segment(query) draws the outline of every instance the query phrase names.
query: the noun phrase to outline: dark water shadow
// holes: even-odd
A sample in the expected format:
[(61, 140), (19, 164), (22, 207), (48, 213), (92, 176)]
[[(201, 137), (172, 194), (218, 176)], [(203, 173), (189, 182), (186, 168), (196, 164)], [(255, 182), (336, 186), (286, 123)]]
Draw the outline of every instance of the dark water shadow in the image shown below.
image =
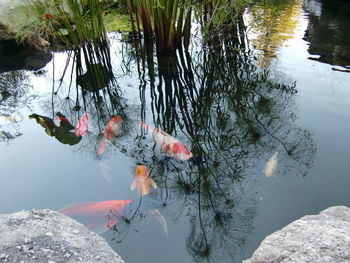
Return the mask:
[(22, 70), (27, 70), (36, 71), (42, 68), (51, 61), (52, 57), (52, 52), (45, 52), (41, 51), (16, 43), (15, 40), (4, 40), (0, 42), (0, 73), (5, 72), (15, 71)]
[(332, 68), (335, 70), (346, 72), (350, 72), (350, 32), (349, 34), (350, 19), (349, 15), (350, 9), (350, 3), (346, 1), (337, 0), (339, 1), (317, 0), (305, 1), (304, 6), (305, 11), (308, 12), (309, 20), (308, 26), (305, 34), (304, 39), (310, 43), (308, 50), (310, 55), (319, 56), (317, 57), (310, 57), (310, 59), (320, 62), (336, 66), (340, 66), (342, 68)]

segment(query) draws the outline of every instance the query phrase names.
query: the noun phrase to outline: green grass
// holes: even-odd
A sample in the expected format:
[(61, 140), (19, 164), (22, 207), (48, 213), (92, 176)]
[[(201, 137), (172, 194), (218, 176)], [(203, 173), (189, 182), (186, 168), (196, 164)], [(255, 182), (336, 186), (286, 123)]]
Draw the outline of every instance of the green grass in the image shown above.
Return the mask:
[(106, 31), (103, 23), (101, 6), (98, 0), (83, 0), (81, 5), (77, 0), (23, 0), (23, 2), (14, 8), (8, 15), (9, 29), (16, 34), (16, 38), (18, 42), (22, 42), (40, 49), (48, 49), (52, 43), (63, 42), (70, 48), (76, 49), (89, 43), (96, 45), (107, 41)]
[(116, 32), (114, 31), (121, 32), (131, 32), (132, 30), (130, 19), (130, 16), (126, 14), (121, 14), (113, 10), (108, 10), (102, 18), (106, 28), (107, 32)]

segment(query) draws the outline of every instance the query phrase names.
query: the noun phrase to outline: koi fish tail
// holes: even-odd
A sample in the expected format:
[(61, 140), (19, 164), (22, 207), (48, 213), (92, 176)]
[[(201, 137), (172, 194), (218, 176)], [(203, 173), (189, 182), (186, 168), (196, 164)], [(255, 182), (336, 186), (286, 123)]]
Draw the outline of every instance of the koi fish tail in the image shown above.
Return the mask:
[(105, 224), (105, 228), (107, 229), (111, 229), (117, 222), (118, 220), (113, 218), (111, 219)]
[(151, 191), (151, 189), (149, 185), (144, 183), (143, 182), (139, 190), (140, 197), (141, 196), (148, 195)]
[(106, 138), (102, 138), (102, 139), (96, 152), (97, 155), (100, 155), (101, 154), (107, 149), (109, 142)]
[(134, 180), (131, 185), (130, 187), (131, 191), (135, 190), (135, 189), (137, 185), (137, 181), (135, 180)]

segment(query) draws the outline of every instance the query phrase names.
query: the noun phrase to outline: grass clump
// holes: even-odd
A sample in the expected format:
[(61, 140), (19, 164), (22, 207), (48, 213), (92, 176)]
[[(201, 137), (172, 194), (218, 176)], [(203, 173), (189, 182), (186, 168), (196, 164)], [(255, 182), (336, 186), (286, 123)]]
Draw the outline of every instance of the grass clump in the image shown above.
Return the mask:
[(60, 41), (64, 43), (70, 48), (75, 49), (83, 45), (87, 42), (100, 42), (107, 41), (106, 32), (103, 23), (99, 0), (83, 0), (79, 1), (75, 0), (26, 0), (11, 10), (8, 15), (9, 29), (16, 34), (16, 37), (19, 42), (23, 42), (40, 49), (46, 49), (52, 42)]
[(135, 37), (139, 37), (143, 34), (144, 38), (150, 38), (155, 37), (157, 47), (157, 51), (161, 53), (178, 48), (183, 48), (187, 51), (189, 44), (192, 13), (192, 0), (128, 0), (128, 8), (134, 34)]

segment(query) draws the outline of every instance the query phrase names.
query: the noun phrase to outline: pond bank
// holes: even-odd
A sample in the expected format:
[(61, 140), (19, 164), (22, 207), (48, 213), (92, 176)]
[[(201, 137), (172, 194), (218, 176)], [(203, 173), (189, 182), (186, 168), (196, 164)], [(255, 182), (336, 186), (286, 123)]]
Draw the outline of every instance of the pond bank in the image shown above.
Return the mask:
[(50, 210), (33, 210), (31, 211), (23, 211), (11, 214), (4, 214), (0, 215), (0, 262), (24, 262), (28, 263), (35, 262), (77, 262), (92, 263), (96, 262), (121, 263), (125, 262), (117, 255), (103, 238), (92, 232), (76, 221), (60, 213)]
[[(32, 210), (0, 215), (0, 262), (99, 262), (108, 262), (123, 263), (124, 261), (116, 254), (102, 237), (90, 231), (81, 224), (66, 216), (51, 210)], [(308, 262), (330, 263), (335, 262), (349, 262), (350, 258), (350, 208), (342, 206), (328, 208), (317, 215), (306, 215), (267, 237), (249, 260), (242, 263), (275, 262), (287, 263)]]
[(336, 206), (324, 210), (317, 215), (307, 215), (293, 222), (282, 229), (266, 237), (258, 248), (254, 253), (251, 259), (242, 262), (245, 263), (291, 263), (314, 262), (323, 263), (350, 262), (350, 208), (343, 206)]

